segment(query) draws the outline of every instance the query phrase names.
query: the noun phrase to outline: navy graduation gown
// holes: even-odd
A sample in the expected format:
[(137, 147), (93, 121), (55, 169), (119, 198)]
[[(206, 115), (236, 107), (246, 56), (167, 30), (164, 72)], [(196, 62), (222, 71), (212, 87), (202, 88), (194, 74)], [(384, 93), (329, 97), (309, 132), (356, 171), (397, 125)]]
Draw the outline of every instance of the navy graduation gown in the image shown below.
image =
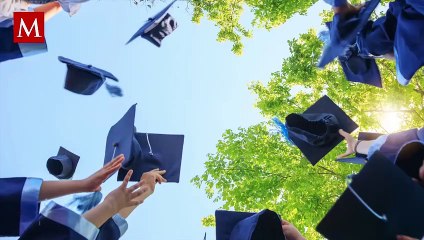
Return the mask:
[(90, 222), (80, 215), (52, 201), (43, 209), (43, 210), (33, 222), (21, 236), (19, 240), (95, 240), (99, 231), (95, 225)]
[(2, 214), (0, 218), (0, 236), (18, 236), (24, 232), (25, 230), (37, 216), (39, 212), (39, 192), (41, 188), (42, 179), (30, 178), (0, 178), (0, 211)]
[(424, 132), (424, 128), (420, 128), (422, 129), (412, 129), (396, 133), (394, 133), (387, 135), (387, 137), (386, 141), (382, 144), (380, 148), (380, 152), (388, 159), (394, 163), (395, 162), (399, 152), (401, 151), (403, 146), (413, 141), (424, 141), (424, 138), (422, 133)]
[(397, 79), (400, 84), (407, 85), (413, 76), (424, 64), (424, 46), (422, 43), (424, 40), (424, 4), (418, 0), (397, 0), (390, 3), (385, 16), (380, 18), (363, 30), (358, 38), (357, 44), (362, 50), (361, 54), (367, 55), (378, 56), (386, 54), (393, 53), (396, 60)]
[(399, 83), (403, 85), (407, 85), (413, 76), (424, 64), (424, 13), (424, 5), (421, 0), (397, 0), (397, 1), (390, 3), (390, 7), (397, 20), (396, 34), (394, 40), (394, 52), (396, 60), (397, 75)]
[(41, 53), (47, 52), (47, 47), (46, 43), (13, 43), (13, 25), (8, 24), (2, 22), (0, 29), (0, 62), (29, 56)]
[(123, 236), (127, 229), (128, 229), (128, 225), (125, 219), (123, 218), (118, 214), (116, 214), (100, 227), (96, 240), (116, 240)]

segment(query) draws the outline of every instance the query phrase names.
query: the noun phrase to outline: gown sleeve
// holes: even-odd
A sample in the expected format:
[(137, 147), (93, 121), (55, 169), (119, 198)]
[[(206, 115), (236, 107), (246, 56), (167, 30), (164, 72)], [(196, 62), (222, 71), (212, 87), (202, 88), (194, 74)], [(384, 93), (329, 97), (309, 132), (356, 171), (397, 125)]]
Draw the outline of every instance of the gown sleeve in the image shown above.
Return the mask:
[(22, 235), (19, 239), (22, 240), (95, 240), (99, 230), (96, 226), (82, 216), (76, 213), (71, 210), (51, 201), (43, 210)]
[(34, 178), (0, 178), (0, 209), (1, 213), (0, 222), (0, 236), (18, 236), (26, 230), (33, 220), (37, 218), (39, 211), (39, 194), (41, 187), (42, 179)]

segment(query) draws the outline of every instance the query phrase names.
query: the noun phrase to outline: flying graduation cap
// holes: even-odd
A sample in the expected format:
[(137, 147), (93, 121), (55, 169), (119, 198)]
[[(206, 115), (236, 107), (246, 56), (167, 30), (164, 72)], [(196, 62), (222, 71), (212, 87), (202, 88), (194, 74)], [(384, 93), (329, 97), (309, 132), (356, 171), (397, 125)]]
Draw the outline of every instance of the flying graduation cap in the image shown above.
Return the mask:
[(168, 182), (179, 182), (183, 148), (184, 140), (184, 135), (155, 134), (149, 133), (137, 133), (134, 124), (136, 108), (135, 103), (127, 112), (109, 131), (106, 143), (104, 165), (120, 154), (124, 154), (125, 158), (117, 178), (118, 182), (123, 180), (128, 170), (132, 169), (134, 171), (130, 181), (139, 181), (142, 174), (151, 170), (158, 168), (167, 172), (164, 175)]
[(152, 43), (158, 47), (160, 47), (163, 39), (169, 35), (176, 29), (178, 25), (174, 18), (168, 13), (169, 8), (177, 1), (175, 0), (172, 2), (161, 11), (154, 16), (148, 19), (146, 23), (134, 34), (126, 44), (131, 42), (138, 37), (144, 38)]
[(339, 128), (350, 133), (354, 131), (358, 126), (348, 115), (327, 96), (325, 95), (301, 114), (291, 114), (286, 117), (286, 122), (285, 126), (287, 129), (288, 135), (290, 139), (300, 150), (312, 165), (314, 165), (340, 143), (344, 139), (338, 132)]
[(65, 83), (65, 89), (78, 94), (85, 95), (92, 95), (105, 83), (107, 89), (111, 96), (123, 96), (122, 91), (119, 87), (110, 85), (104, 81), (108, 78), (118, 82), (118, 79), (114, 75), (109, 72), (102, 69), (97, 68), (90, 65), (83, 64), (67, 58), (60, 56), (57, 58), (63, 63), (67, 64), (67, 71)]
[(395, 240), (397, 235), (404, 235), (420, 239), (424, 236), (424, 222), (422, 218), (424, 215), (424, 188), (415, 182), (400, 169), (384, 157), (381, 153), (377, 151), (359, 173), (355, 176), (347, 188), (327, 214), (318, 225), (316, 229), (326, 238), (330, 240), (335, 239), (354, 240), (352, 239), (371, 240)]
[(216, 240), (264, 240), (262, 239), (271, 240), (286, 240), (282, 230), (281, 220), (278, 214), (272, 211), (266, 209), (258, 213), (239, 212), (219, 210), (215, 211), (216, 229)]
[[(356, 153), (354, 157), (337, 159), (336, 161), (346, 163), (361, 164), (363, 165), (368, 161), (367, 156), (367, 155), (359, 153)], [(359, 132), (358, 136), (358, 140), (364, 141), (368, 141), (377, 139), (378, 137), (384, 135), (379, 133), (365, 132)]]
[(54, 176), (59, 179), (68, 179), (72, 178), (73, 174), (74, 174), (80, 158), (79, 156), (73, 153), (62, 147), (60, 147), (58, 152), (56, 156), (50, 157), (47, 161), (46, 166), (50, 174)]
[[(348, 47), (354, 44), (357, 35), (367, 23), (372, 13), (379, 4), (380, 0), (369, 0), (365, 5), (357, 14), (344, 16), (340, 14), (335, 14), (331, 25), (330, 34), (330, 39), (329, 43), (324, 47), (323, 52), (318, 64), (318, 68), (323, 68), (337, 57), (343, 55)], [(329, 2), (333, 2), (334, 6), (341, 7), (347, 5), (347, 0), (335, 0)]]

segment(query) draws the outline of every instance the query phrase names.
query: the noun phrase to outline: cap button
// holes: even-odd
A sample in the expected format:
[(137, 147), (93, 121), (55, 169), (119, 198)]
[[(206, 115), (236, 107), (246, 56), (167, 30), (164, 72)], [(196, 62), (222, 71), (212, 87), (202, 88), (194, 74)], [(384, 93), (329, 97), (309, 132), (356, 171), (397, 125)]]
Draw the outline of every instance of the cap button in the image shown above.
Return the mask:
[(92, 68), (92, 65), (87, 65), (88, 68)]

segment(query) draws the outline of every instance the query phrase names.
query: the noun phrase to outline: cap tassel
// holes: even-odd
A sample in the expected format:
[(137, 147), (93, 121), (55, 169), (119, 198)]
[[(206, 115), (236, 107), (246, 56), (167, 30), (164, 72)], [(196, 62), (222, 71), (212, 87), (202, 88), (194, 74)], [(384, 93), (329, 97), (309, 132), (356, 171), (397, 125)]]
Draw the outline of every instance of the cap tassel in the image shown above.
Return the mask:
[(68, 206), (72, 205), (76, 206), (78, 211), (82, 214), (83, 214), (93, 208), (99, 204), (102, 198), (102, 193), (99, 191), (95, 192), (94, 192), (87, 195), (75, 195), (74, 194), (73, 199), (68, 205)]
[(273, 117), (272, 119), (275, 125), (279, 130), (282, 135), (285, 139), (286, 141), (289, 145), (293, 145), (293, 143), (289, 136), (288, 131), (286, 127), (277, 117)]
[(152, 155), (153, 155), (152, 149), (149, 139), (148, 133), (146, 133), (147, 142), (149, 146), (150, 151), (149, 154)]
[(352, 193), (361, 203), (364, 207), (368, 210), (376, 217), (384, 222), (388, 222), (387, 216), (384, 214), (381, 215), (374, 211), (359, 195), (356, 191), (352, 188), (350, 183), (354, 175), (348, 175), (346, 178), (347, 186), (348, 188)]
[(107, 83), (105, 83), (106, 87), (108, 91), (112, 97), (121, 97), (123, 96), (122, 89), (120, 87), (111, 85)]

